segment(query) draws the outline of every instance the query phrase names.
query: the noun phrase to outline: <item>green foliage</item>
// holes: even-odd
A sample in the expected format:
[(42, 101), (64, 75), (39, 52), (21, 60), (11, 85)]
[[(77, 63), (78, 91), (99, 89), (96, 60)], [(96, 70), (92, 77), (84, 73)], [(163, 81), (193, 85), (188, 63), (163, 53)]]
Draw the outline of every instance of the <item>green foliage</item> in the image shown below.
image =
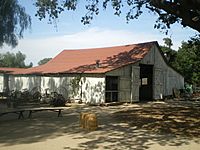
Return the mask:
[(8, 52), (4, 54), (0, 54), (0, 67), (6, 67), (21, 68), (28, 68), (33, 66), (33, 65), (31, 62), (29, 65), (25, 65), (25, 61), (24, 63), (26, 57), (24, 53), (23, 55), (20, 51), (16, 53), (16, 54)]
[(15, 47), (18, 43), (18, 39), (23, 37), (23, 34), (24, 30), (31, 26), (31, 19), (29, 15), (27, 14), (26, 13), (24, 7), (23, 7), (19, 5), (17, 0), (1, 0), (0, 3), (0, 47), (4, 45), (2, 44), (6, 44), (10, 46)]
[(164, 46), (160, 46), (160, 47), (166, 58), (168, 62), (171, 66), (175, 67), (175, 63), (177, 55), (177, 51), (176, 51), (172, 49), (171, 48), (171, 47), (173, 44), (171, 39), (169, 38), (164, 38), (163, 40), (165, 44)]
[(169, 64), (174, 67), (175, 65), (175, 63), (177, 55), (177, 51), (174, 50), (168, 47), (164, 46), (160, 46), (162, 51), (163, 51), (164, 54)]
[[(87, 0), (83, 1), (73, 0), (35, 0), (34, 4), (37, 9), (36, 16), (41, 20), (48, 17), (50, 23), (55, 22), (55, 19), (58, 18), (61, 13), (66, 10), (74, 10), (77, 8), (77, 4), (85, 2), (84, 5), (79, 5), (86, 8), (87, 13), (82, 17), (81, 22), (84, 24), (89, 24), (93, 20), (94, 16), (98, 15), (102, 9), (105, 10), (109, 7), (113, 8), (114, 12), (114, 15), (120, 16), (123, 12), (128, 23), (130, 20), (137, 19), (142, 15), (145, 10), (154, 14), (157, 15), (157, 20), (153, 28), (164, 29), (165, 34), (173, 23), (178, 23), (184, 26), (188, 26), (200, 32), (200, 0), (175, 0), (128, 0), (124, 1), (120, 0)], [(17, 0), (1, 0), (0, 3), (0, 48), (4, 44), (14, 47), (18, 44), (18, 39), (22, 38), (24, 30), (31, 26), (31, 19), (29, 15), (25, 11), (24, 7), (20, 6)]]
[(77, 95), (80, 88), (81, 76), (76, 76), (78, 77), (73, 77), (75, 78), (71, 79), (70, 83), (72, 87), (72, 92), (74, 96)]
[(173, 44), (171, 38), (163, 38), (165, 45), (170, 49), (172, 48), (170, 47), (174, 45)]
[[(37, 9), (36, 16), (41, 20), (48, 17), (50, 23), (55, 22), (55, 19), (58, 18), (61, 13), (66, 10), (74, 10), (77, 8), (77, 4), (80, 3), (86, 2), (85, 5), (79, 5), (86, 8), (87, 13), (82, 17), (81, 22), (84, 24), (89, 24), (93, 20), (94, 16), (98, 16), (102, 7), (104, 11), (109, 7), (113, 8), (114, 11), (114, 15), (120, 16), (124, 12), (126, 17), (125, 17), (127, 22), (134, 19), (138, 19), (142, 15), (145, 10), (154, 14), (157, 15), (157, 20), (153, 28), (164, 29), (165, 34), (173, 23), (178, 23), (184, 26), (188, 26), (200, 32), (200, 0), (175, 0), (126, 0), (127, 1), (119, 0), (87, 0), (83, 1), (73, 0), (35, 0), (34, 4)], [(29, 15), (25, 11), (24, 7), (20, 6), (17, 0), (1, 0), (0, 3), (0, 48), (4, 44), (14, 47), (18, 44), (18, 39), (22, 38), (24, 30), (31, 26), (31, 19)]]
[(181, 47), (180, 47), (178, 51), (177, 56), (175, 67), (184, 75), (185, 79), (187, 82), (195, 84), (200, 85), (200, 58), (200, 36), (196, 36), (187, 41), (188, 42), (183, 42)]
[[(114, 15), (120, 16), (123, 13), (125, 13), (127, 22), (134, 19), (138, 19), (142, 14), (145, 10), (154, 14), (158, 17), (156, 22), (153, 28), (161, 29), (165, 29), (167, 34), (167, 29), (169, 29), (171, 25), (175, 23), (181, 23), (184, 27), (188, 26), (200, 32), (200, 1), (194, 1), (184, 0), (186, 1), (178, 0), (150, 0), (125, 0), (127, 1), (119, 0), (85, 0), (86, 5), (79, 5), (85, 7), (87, 13), (82, 17), (81, 22), (84, 24), (89, 24), (93, 20), (94, 16), (98, 16), (102, 7), (105, 11), (109, 6), (114, 9)], [(83, 4), (83, 1), (73, 0), (65, 0), (61, 1), (57, 0), (37, 0), (35, 4), (38, 10), (37, 11), (36, 16), (38, 16), (40, 20), (44, 19), (44, 18), (48, 17), (50, 22), (55, 19), (58, 18), (59, 14), (66, 10), (75, 10), (77, 6), (78, 2)], [(122, 12), (125, 11), (127, 12)]]
[(177, 70), (185, 77), (185, 81), (191, 84), (196, 84), (194, 85), (200, 86), (200, 44), (200, 35), (198, 35), (192, 38), (186, 42), (182, 42), (182, 44), (178, 51), (171, 49), (171, 47), (173, 44), (171, 39), (169, 38), (165, 38), (163, 39), (165, 44), (165, 46), (160, 46), (167, 59), (169, 64)]
[(182, 44), (178, 51), (171, 49), (171, 47), (173, 44), (171, 39), (169, 38), (165, 38), (163, 39), (165, 44), (165, 46), (160, 46), (168, 61), (169, 64), (177, 70), (185, 77), (185, 81), (191, 84), (196, 84), (200, 86), (200, 44), (200, 35), (199, 35), (192, 38), (186, 42), (182, 42)]
[(42, 65), (45, 64), (51, 60), (53, 58), (45, 58), (41, 60), (38, 62), (38, 65)]

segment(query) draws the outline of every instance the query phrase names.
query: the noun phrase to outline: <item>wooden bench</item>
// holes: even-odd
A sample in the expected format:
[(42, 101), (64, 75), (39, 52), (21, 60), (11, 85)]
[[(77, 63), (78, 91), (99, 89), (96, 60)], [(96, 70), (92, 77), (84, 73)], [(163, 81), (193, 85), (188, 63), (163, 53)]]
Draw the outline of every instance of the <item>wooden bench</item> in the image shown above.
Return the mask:
[(1, 112), (0, 115), (1, 116), (12, 113), (18, 114), (18, 119), (24, 118), (23, 112), (26, 110), (22, 109), (16, 109), (14, 110), (6, 110), (5, 112)]
[(41, 107), (37, 108), (28, 108), (20, 109), (8, 110), (4, 112), (0, 112), (0, 116), (5, 115), (11, 113), (19, 114), (18, 115), (18, 119), (22, 119), (24, 118), (24, 114), (23, 114), (26, 110), (28, 113), (28, 118), (31, 118), (33, 113), (41, 111), (51, 111), (56, 112), (59, 114), (56, 116), (61, 117), (62, 115), (62, 110), (64, 110), (64, 108), (58, 107)]
[(65, 110), (63, 108), (55, 107), (48, 107), (50, 108), (46, 107), (39, 107), (41, 108), (36, 108), (26, 109), (24, 110), (29, 112), (28, 117), (29, 118), (31, 118), (33, 113), (41, 111), (49, 111), (58, 112), (58, 113), (57, 117), (61, 117), (62, 115), (62, 110)]

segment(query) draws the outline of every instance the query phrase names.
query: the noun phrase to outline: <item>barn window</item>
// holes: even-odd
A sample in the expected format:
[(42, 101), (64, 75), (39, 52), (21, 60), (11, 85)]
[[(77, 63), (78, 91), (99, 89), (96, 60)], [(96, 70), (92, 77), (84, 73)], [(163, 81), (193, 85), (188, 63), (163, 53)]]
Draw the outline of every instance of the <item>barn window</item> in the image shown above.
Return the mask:
[(107, 76), (106, 79), (106, 92), (105, 94), (106, 102), (116, 102), (118, 99), (118, 77), (116, 76)]

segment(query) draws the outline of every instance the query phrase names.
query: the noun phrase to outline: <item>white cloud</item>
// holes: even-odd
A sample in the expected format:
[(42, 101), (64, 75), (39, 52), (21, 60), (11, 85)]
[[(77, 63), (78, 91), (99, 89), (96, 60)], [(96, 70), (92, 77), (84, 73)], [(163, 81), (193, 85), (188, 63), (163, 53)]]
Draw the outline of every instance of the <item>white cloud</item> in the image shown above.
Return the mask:
[[(59, 36), (55, 37), (32, 39), (24, 39), (20, 41), (18, 46), (13, 50), (11, 50), (11, 52), (15, 52), (20, 51), (25, 54), (26, 54), (27, 57), (26, 62), (33, 62), (36, 66), (38, 61), (44, 58), (50, 57), (54, 57), (63, 50), (66, 49), (79, 49), (83, 48), (102, 47), (121, 45), (137, 43), (151, 41), (157, 41), (162, 43), (162, 41), (163, 35), (154, 35), (150, 34), (133, 32), (126, 30), (119, 30), (103, 29), (96, 27), (84, 31), (68, 35)], [(4, 49), (0, 52), (10, 50), (8, 47), (4, 47)]]

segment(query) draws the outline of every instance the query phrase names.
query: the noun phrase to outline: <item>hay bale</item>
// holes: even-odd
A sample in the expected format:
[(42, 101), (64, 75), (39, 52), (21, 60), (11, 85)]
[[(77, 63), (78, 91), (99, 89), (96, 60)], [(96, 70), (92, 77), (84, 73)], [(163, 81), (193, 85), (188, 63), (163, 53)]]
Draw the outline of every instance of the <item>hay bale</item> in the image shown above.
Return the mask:
[(96, 114), (92, 113), (81, 113), (80, 116), (80, 127), (85, 128), (91, 131), (92, 130), (96, 130), (98, 126), (98, 123)]
[(96, 114), (92, 113), (91, 113), (87, 115), (86, 114), (85, 123), (85, 128), (91, 131), (92, 130), (96, 130), (98, 126), (98, 124)]
[(80, 112), (80, 127), (85, 128), (85, 120), (86, 116), (90, 113), (86, 112), (82, 112), (81, 114)]

